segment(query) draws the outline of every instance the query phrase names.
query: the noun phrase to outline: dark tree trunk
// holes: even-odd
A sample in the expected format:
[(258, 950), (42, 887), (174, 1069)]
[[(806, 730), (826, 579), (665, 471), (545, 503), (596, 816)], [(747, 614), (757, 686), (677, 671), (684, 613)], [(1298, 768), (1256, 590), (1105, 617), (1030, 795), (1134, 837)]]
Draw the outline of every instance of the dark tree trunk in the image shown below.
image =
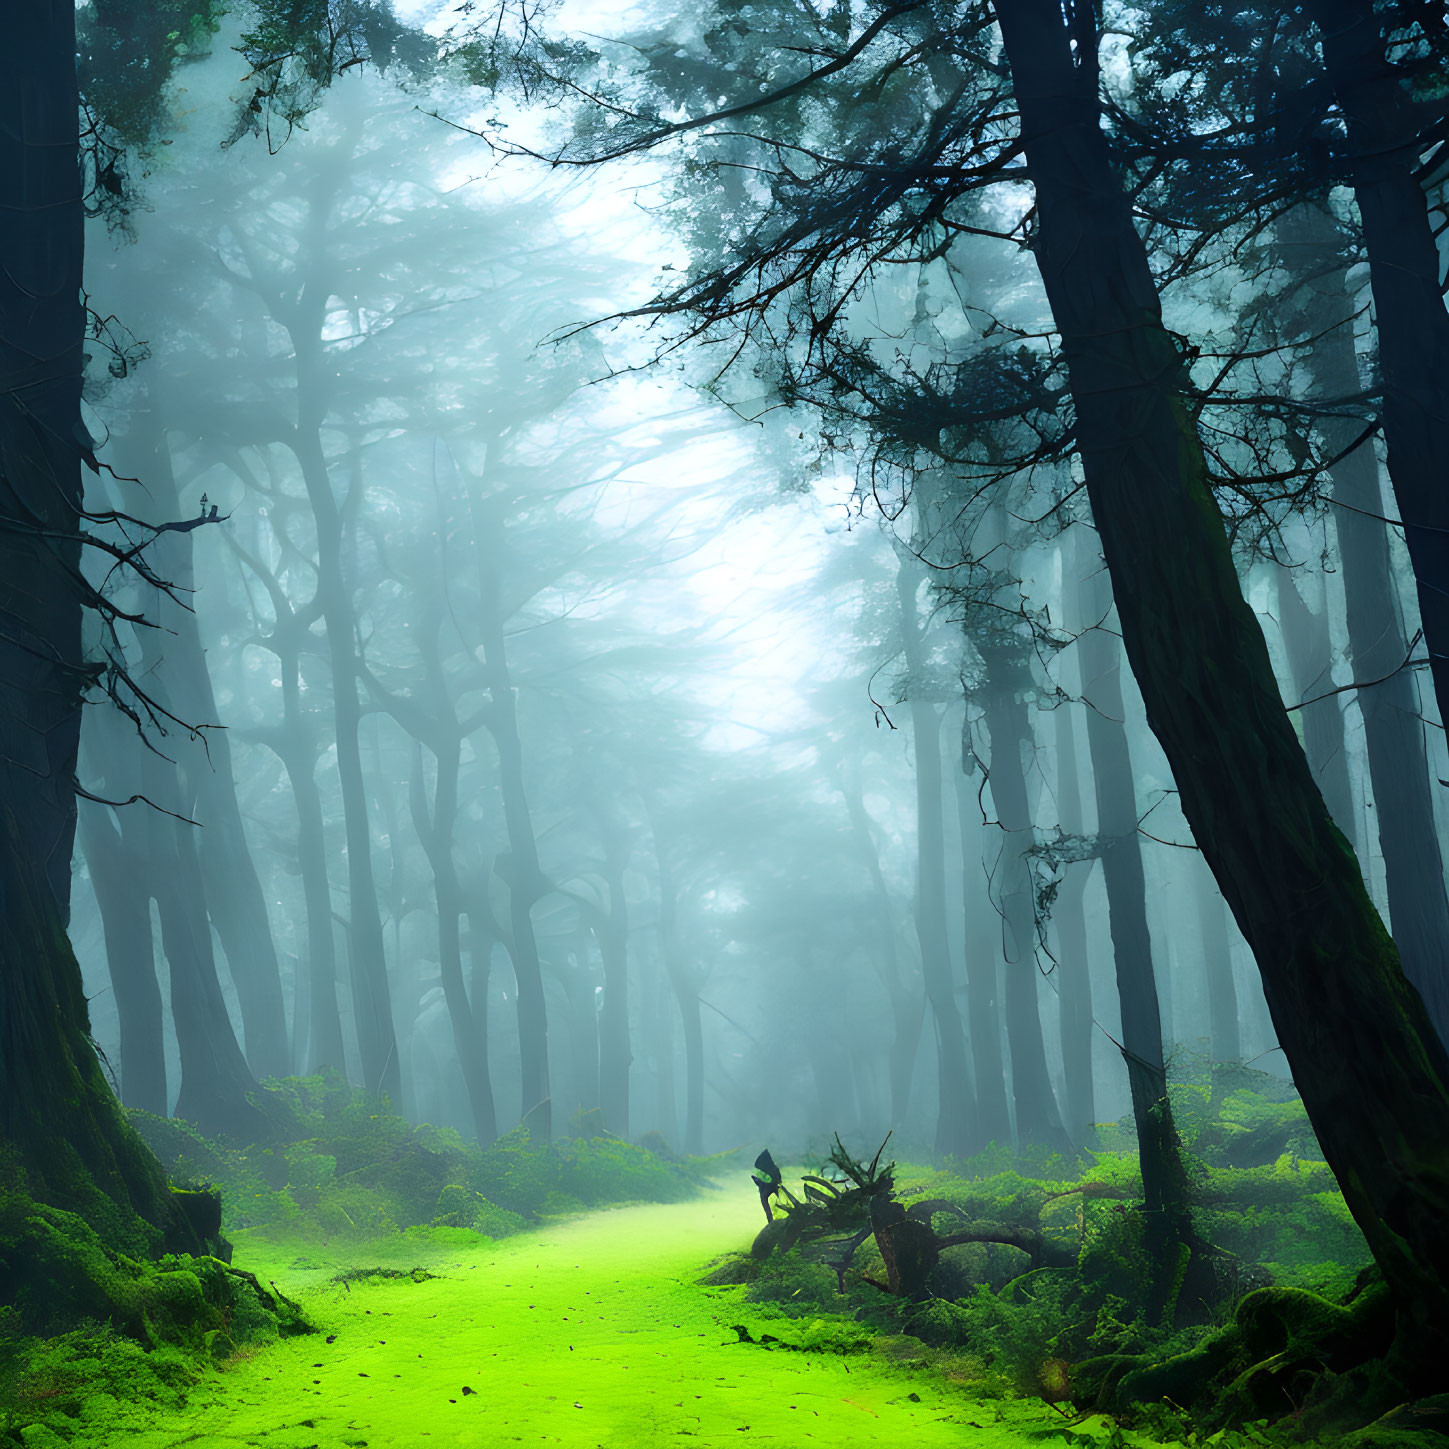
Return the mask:
[(8, 821), (9, 836), (0, 849), (0, 884), (5, 925), (0, 934), (0, 1138), (10, 1155), (11, 1187), (85, 1218), (108, 1245), (136, 1257), (206, 1251), (168, 1188), (163, 1169), (126, 1120), (103, 1075), (93, 1047), (81, 974), (62, 926), (50, 881), (41, 877)]
[[(1057, 975), (1065, 1093), (1064, 1123), (1075, 1144), (1082, 1145), (1089, 1139), (1096, 1117), (1092, 1056), (1094, 1039), (1091, 976), (1084, 898), (1092, 863), (1085, 861), (1067, 866), (1052, 912), (1057, 929), (1060, 951)], [(1083, 836), (1085, 831), (1077, 747), (1076, 711), (1062, 703), (1053, 712), (1057, 768), (1056, 799), (1061, 827), (1068, 835)], [(1064, 627), (1073, 636), (1081, 630), (1078, 593), (1069, 583), (1076, 550), (1069, 543), (1062, 548)]]
[(1320, 32), (1326, 69), (1347, 130), (1350, 169), (1368, 256), (1383, 387), (1383, 427), (1389, 470), (1417, 583), (1421, 617), (1441, 719), (1449, 722), (1449, 487), (1449, 318), (1440, 284), (1441, 262), (1423, 189), (1416, 174), (1420, 164), (1420, 125), (1409, 92), (1387, 61), (1383, 26), (1391, 14), (1356, 0), (1312, 0), (1307, 8)]
[(1182, 392), (1187, 379), (1179, 346), (1162, 324), (1153, 276), (1100, 128), (1095, 35), (1072, 37), (1054, 0), (1003, 0), (998, 9), (1038, 211), (1034, 248), (1069, 370), (1085, 482), (1112, 580), (1128, 657), (1176, 780), (1184, 813), (1258, 961), (1273, 1020), (1321, 1145), (1359, 1226), (1418, 1334), (1418, 1359), (1441, 1366), (1449, 1309), (1449, 1062), (1364, 888), (1355, 860), (1327, 812), (1283, 708), (1260, 628), (1241, 594), (1222, 520), (1210, 492), (1204, 455)]
[(98, 709), (87, 723), (87, 761), (111, 796), (124, 800), (140, 792), (150, 804), (138, 801), (118, 811), (122, 850), (129, 864), (129, 887), (146, 915), (146, 940), (150, 939), (149, 901), (155, 900), (161, 928), (161, 942), (169, 967), (172, 1016), (181, 1061), (181, 1079), (175, 1114), (193, 1121), (210, 1133), (255, 1140), (266, 1134), (266, 1117), (255, 1103), (260, 1089), (239, 1046), (218, 978), (197, 853), (197, 827), (184, 818), (177, 766), (140, 742), (133, 724), (114, 709)]
[(0, 698), (0, 1141), (33, 1197), (82, 1214), (112, 1246), (137, 1255), (202, 1247), (169, 1192), (160, 1166), (126, 1122), (102, 1074), (91, 1041), (81, 974), (65, 935), (76, 812), (74, 791), (85, 671), (82, 652), (79, 525), (81, 450), (89, 447), (79, 414), (85, 323), (81, 299), (83, 212), (79, 163), (74, 6), (71, 0), (35, 0), (8, 13), (0, 77), (0, 376)]
[(1077, 641), (1083, 695), (1087, 703), (1087, 731), (1096, 796), (1097, 830), (1103, 844), (1101, 862), (1106, 889), (1121, 1020), (1122, 1053), (1127, 1070), (1147, 1212), (1165, 1227), (1155, 1244), (1164, 1275), (1175, 1271), (1179, 1245), (1193, 1242), (1188, 1203), (1188, 1184), (1168, 1095), (1156, 975), (1146, 911), (1146, 895), (1134, 777), (1125, 726), (1120, 647), (1106, 620), (1113, 603), (1110, 577), (1089, 550), (1079, 548), (1080, 614), (1087, 627)]
[(102, 922), (108, 968), (118, 1014), (120, 1089), (124, 1103), (164, 1117), (168, 1112), (162, 997), (155, 967), (154, 944), (148, 897), (138, 876), (136, 859), (126, 850), (123, 837), (104, 805), (85, 801), (80, 808), (80, 840)]
[[(1066, 1101), (1063, 1115), (1068, 1136), (1079, 1146), (1088, 1140), (1096, 1119), (1092, 1062), (1093, 1031), (1092, 998), (1084, 898), (1091, 867), (1087, 861), (1067, 866), (1052, 909), (1059, 945), (1059, 957), (1055, 971), (1059, 1004), (1061, 1044)], [(1057, 776), (1056, 796), (1062, 829), (1069, 834), (1083, 835), (1083, 823), (1072, 716), (1067, 706), (1059, 705), (1053, 713), (1056, 736)]]
[(75, 777), (83, 690), (90, 679), (83, 663), (80, 559), (81, 451), (90, 447), (79, 412), (85, 321), (81, 300), (83, 221), (78, 147), (73, 4), (65, 0), (36, 0), (9, 15), (0, 75), (0, 361), (0, 730), (0, 799), (64, 922), (69, 916), (71, 856), (76, 824)]
[(986, 873), (983, 866), (987, 830), (995, 834), (995, 827), (983, 824), (976, 783), (961, 770), (956, 771), (957, 811), (962, 844), (964, 937), (967, 1000), (971, 1052), (978, 1110), (978, 1149), (995, 1143), (1007, 1148), (1011, 1142), (1011, 1123), (1002, 1040), (1000, 923), (988, 893)]
[(978, 638), (974, 641), (986, 665), (985, 718), (991, 744), (990, 777), (991, 796), (1000, 829), (1000, 846), (993, 876), (1001, 918), (1005, 1021), (1011, 1060), (1012, 1095), (1018, 1139), (1072, 1152), (1072, 1144), (1064, 1128), (1046, 1062), (1040, 1007), (1035, 898), (1028, 854), (1035, 841), (1021, 754), (1033, 742), (1022, 690), (1029, 681), (1020, 643)]
[[(207, 911), (222, 946), (240, 1006), (247, 1059), (256, 1076), (285, 1076), (291, 1061), (279, 968), (262, 890), (246, 839), (236, 794), (229, 737), (225, 728), (208, 730), (204, 741), (172, 738), (173, 753), (185, 776), (188, 806), (201, 828), (197, 840)], [(164, 634), (164, 649), (155, 647), (155, 681), (164, 681), (168, 705), (178, 718), (192, 725), (225, 724), (219, 717), (195, 608), (181, 607), (158, 591), (153, 592), (147, 613)], [(128, 510), (139, 516), (151, 516), (160, 521), (180, 519), (181, 506), (168, 446), (149, 408), (131, 414), (131, 432), (118, 452), (120, 471), (141, 481), (129, 488)], [(148, 551), (156, 575), (179, 588), (181, 600), (194, 599), (193, 531), (162, 533)]]
[[(1429, 792), (1436, 788), (1428, 769), (1416, 682), (1404, 665), (1407, 647), (1388, 544), (1378, 464), (1371, 442), (1352, 448), (1360, 429), (1354, 420), (1328, 418), (1319, 423), (1329, 456), (1339, 457), (1330, 474), (1354, 678), (1367, 684), (1355, 692), (1363, 722), (1378, 837), (1384, 859), (1390, 923), (1406, 975), (1419, 989), (1442, 1040), (1449, 1040), (1449, 900), (1445, 891), (1443, 860)], [(1306, 324), (1317, 338), (1311, 361), (1318, 391), (1327, 398), (1352, 397), (1361, 387), (1353, 334), (1355, 301), (1336, 253), (1337, 236), (1331, 223), (1317, 211), (1300, 206), (1280, 223), (1280, 245), (1290, 266), (1310, 278)]]
[[(156, 903), (162, 943), (170, 969), (171, 1004), (182, 1075), (174, 1114), (197, 1124), (205, 1132), (247, 1141), (265, 1136), (266, 1122), (253, 1100), (259, 1096), (258, 1084), (239, 1046), (217, 974), (194, 825), (140, 804), (128, 807), (127, 826), (134, 821), (139, 848), (135, 857), (146, 862), (150, 879), (145, 882)], [(148, 752), (141, 764), (141, 789), (158, 807), (179, 814), (180, 799), (174, 765)]]

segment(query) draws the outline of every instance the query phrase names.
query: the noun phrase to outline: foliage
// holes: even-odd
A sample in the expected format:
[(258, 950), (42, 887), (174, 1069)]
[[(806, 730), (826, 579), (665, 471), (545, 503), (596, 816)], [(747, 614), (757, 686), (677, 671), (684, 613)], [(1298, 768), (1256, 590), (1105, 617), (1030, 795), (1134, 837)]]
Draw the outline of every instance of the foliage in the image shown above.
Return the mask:
[[(0, 1404), (26, 1422), (43, 1424), (47, 1433), (64, 1430), (76, 1419), (103, 1419), (118, 1400), (142, 1397), (161, 1403), (183, 1402), (185, 1389), (199, 1378), (202, 1366), (245, 1347), (312, 1330), (296, 1304), (216, 1257), (167, 1255), (154, 1262), (132, 1258), (108, 1245), (83, 1218), (7, 1190), (0, 1194), (0, 1278), (6, 1302), (0, 1308)], [(24, 1443), (52, 1442), (27, 1426)]]
[[(867, 1241), (838, 1280), (805, 1233), (790, 1247), (781, 1228), (761, 1234), (756, 1257), (727, 1258), (703, 1281), (733, 1291), (770, 1314), (800, 1322), (834, 1317), (874, 1328), (880, 1344), (912, 1338), (980, 1387), (1065, 1400), (1069, 1386), (1080, 1404), (1129, 1415), (1164, 1399), (1190, 1406), (1192, 1422), (1217, 1431), (1280, 1415), (1311, 1392), (1325, 1426), (1349, 1423), (1342, 1409), (1351, 1392), (1365, 1393), (1366, 1355), (1387, 1343), (1382, 1286), (1367, 1275), (1368, 1253), (1303, 1117), (1297, 1098), (1270, 1081), (1260, 1091), (1235, 1079), (1206, 1085), (1174, 1084), (1193, 1183), (1195, 1222), (1216, 1253), (1213, 1263), (1227, 1306), (1198, 1305), (1199, 1326), (1172, 1332), (1146, 1311), (1151, 1270), (1145, 1242), (1140, 1177), (1131, 1152), (1099, 1150), (1079, 1162), (1041, 1151), (1013, 1160), (997, 1149), (939, 1171), (893, 1170), (888, 1198), (932, 1225), (942, 1242), (978, 1234), (995, 1242), (967, 1241), (942, 1253), (918, 1301), (881, 1294), (879, 1255)], [(795, 1201), (786, 1219), (808, 1206)]]
[(265, 1145), (215, 1143), (187, 1123), (133, 1110), (130, 1118), (175, 1180), (220, 1188), (225, 1229), (258, 1228), (297, 1237), (374, 1236), (426, 1225), (469, 1229), (492, 1238), (510, 1235), (538, 1216), (621, 1202), (683, 1200), (701, 1187), (709, 1166), (606, 1136), (562, 1140), (540, 1148), (521, 1127), (480, 1152), (450, 1129), (411, 1125), (382, 1100), (355, 1090), (335, 1072), (270, 1083), (281, 1125), (277, 1139)]

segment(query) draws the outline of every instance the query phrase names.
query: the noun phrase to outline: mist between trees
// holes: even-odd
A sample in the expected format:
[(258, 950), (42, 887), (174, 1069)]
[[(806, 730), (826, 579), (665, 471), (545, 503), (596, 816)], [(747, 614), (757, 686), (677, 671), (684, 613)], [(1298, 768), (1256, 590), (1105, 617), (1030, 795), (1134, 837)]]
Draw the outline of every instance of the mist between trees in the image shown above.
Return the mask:
[[(50, 342), (7, 335), (16, 357), (63, 357), (85, 411), (10, 400), (5, 670), (12, 899), (68, 914), (96, 1043), (122, 1102), (240, 1140), (266, 1137), (269, 1079), (332, 1068), (405, 1114), (488, 1144), (524, 1121), (535, 1138), (656, 1133), (689, 1154), (766, 1141), (785, 1151), (886, 1135), (922, 1158), (1135, 1141), (1159, 1264), (1200, 1256), (1168, 1083), (1246, 1067), (1295, 1084), (1350, 1209), (1423, 1345), (1449, 1328), (1448, 906), (1443, 875), (1449, 426), (1444, 17), (1426, 6), (1096, 10), (1050, 4), (731, 4), (615, 15), (324, 5), (320, 27), (287, 9), (106, 3), (82, 10), (86, 340), (71, 298)], [(39, 245), (80, 266), (77, 226)], [(141, 32), (156, 53), (146, 80), (124, 58)], [(0, 241), (23, 261), (37, 244), (13, 218)], [(15, 298), (39, 287), (16, 262)]]

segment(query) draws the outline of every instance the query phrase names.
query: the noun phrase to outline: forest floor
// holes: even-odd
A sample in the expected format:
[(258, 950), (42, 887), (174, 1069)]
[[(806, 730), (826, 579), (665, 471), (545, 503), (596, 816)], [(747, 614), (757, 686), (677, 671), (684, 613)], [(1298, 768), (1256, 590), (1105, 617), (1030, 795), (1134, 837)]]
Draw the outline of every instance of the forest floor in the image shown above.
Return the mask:
[[(893, 1362), (884, 1354), (799, 1351), (744, 1341), (733, 1327), (741, 1323), (755, 1339), (783, 1326), (740, 1299), (739, 1290), (698, 1285), (709, 1259), (746, 1247), (759, 1224), (758, 1198), (749, 1186), (675, 1204), (621, 1207), (560, 1220), (497, 1242), (457, 1229), (418, 1243), (398, 1236), (361, 1261), (334, 1259), (313, 1244), (303, 1250), (244, 1231), (235, 1234), (235, 1262), (299, 1300), (318, 1333), (285, 1339), (226, 1360), (189, 1391), (184, 1406), (164, 1408), (102, 1396), (88, 1402), (68, 1441), (72, 1446), (256, 1446), (260, 1449), (408, 1449), (433, 1443), (467, 1449), (516, 1443), (597, 1446), (812, 1444), (839, 1446), (1019, 1446), (1048, 1440), (1122, 1442), (1119, 1431), (1097, 1419), (1071, 1425), (1041, 1402), (1009, 1398), (973, 1402), (967, 1390), (920, 1360)], [(47, 1434), (28, 1449), (63, 1442)]]

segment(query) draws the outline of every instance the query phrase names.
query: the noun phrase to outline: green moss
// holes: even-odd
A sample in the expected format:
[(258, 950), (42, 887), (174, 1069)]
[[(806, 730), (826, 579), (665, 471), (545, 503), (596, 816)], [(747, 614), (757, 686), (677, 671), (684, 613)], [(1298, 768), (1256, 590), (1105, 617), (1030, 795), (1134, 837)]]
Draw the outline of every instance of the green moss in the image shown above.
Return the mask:
[[(567, 1445), (742, 1444), (911, 1445), (913, 1449), (1023, 1449), (1042, 1434), (1044, 1411), (1039, 1403), (981, 1400), (932, 1362), (919, 1341), (877, 1336), (864, 1324), (819, 1311), (789, 1320), (743, 1300), (741, 1288), (699, 1288), (700, 1264), (724, 1251), (743, 1252), (759, 1218), (758, 1199), (745, 1188), (671, 1205), (626, 1207), (555, 1223), (494, 1243), (460, 1229), (416, 1229), (378, 1244), (378, 1264), (396, 1247), (396, 1268), (427, 1267), (433, 1278), (373, 1277), (336, 1285), (336, 1248), (304, 1250), (316, 1267), (295, 1268), (296, 1246), (250, 1230), (238, 1235), (237, 1253), (264, 1281), (275, 1279), (300, 1297), (325, 1330), (323, 1337), (276, 1341), (218, 1369), (202, 1364), (181, 1392), (142, 1405), (119, 1394), (109, 1417), (56, 1420), (73, 1449), (194, 1444), (356, 1445), (561, 1443)], [(432, 1245), (412, 1233), (447, 1234)]]

